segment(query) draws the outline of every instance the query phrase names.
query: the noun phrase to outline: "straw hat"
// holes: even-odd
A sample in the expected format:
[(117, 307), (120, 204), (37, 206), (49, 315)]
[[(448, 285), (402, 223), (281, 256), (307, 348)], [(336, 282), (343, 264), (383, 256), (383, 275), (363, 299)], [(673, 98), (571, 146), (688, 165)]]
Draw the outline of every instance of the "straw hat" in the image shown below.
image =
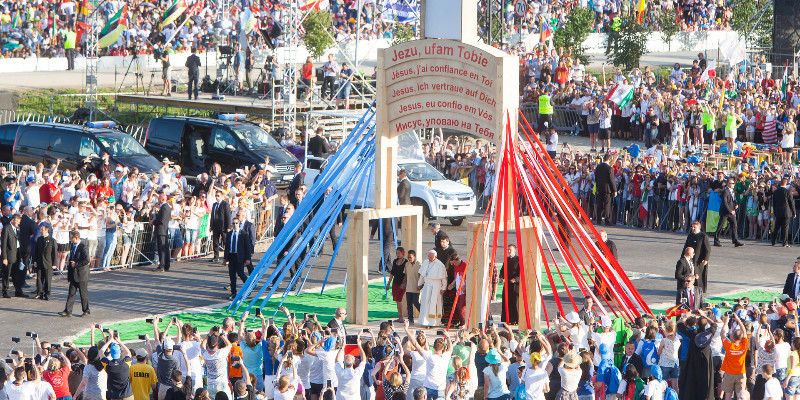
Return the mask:
[(564, 367), (574, 369), (579, 367), (581, 362), (581, 358), (578, 354), (573, 352), (574, 353), (569, 353), (565, 355), (563, 359)]

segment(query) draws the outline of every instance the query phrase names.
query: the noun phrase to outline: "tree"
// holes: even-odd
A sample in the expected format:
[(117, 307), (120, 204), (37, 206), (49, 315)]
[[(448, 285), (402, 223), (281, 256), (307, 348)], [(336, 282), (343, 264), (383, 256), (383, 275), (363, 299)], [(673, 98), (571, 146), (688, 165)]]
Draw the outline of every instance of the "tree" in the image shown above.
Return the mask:
[(646, 45), (648, 33), (647, 29), (641, 24), (636, 21), (635, 17), (623, 17), (618, 30), (612, 30), (608, 33), (607, 38), (606, 57), (611, 58), (614, 65), (623, 67), (624, 69), (629, 70), (639, 66), (639, 62), (642, 55), (648, 51)]
[(766, 47), (772, 47), (772, 31), (774, 24), (773, 4), (771, 0), (732, 0), (732, 11), (731, 28), (736, 31), (740, 32), (741, 36), (748, 35), (747, 40), (755, 44)]
[(593, 11), (587, 8), (575, 7), (567, 16), (567, 22), (556, 29), (553, 38), (553, 43), (556, 48), (570, 49), (570, 53), (574, 57), (580, 58), (583, 63), (588, 62), (588, 58), (585, 54), (585, 49), (583, 44), (588, 37), (595, 20), (595, 15)]
[(400, 44), (410, 40), (416, 37), (414, 27), (408, 24), (403, 24), (395, 22), (393, 30), (393, 35), (392, 46)]
[(668, 50), (671, 51), (671, 42), (673, 38), (680, 30), (680, 24), (676, 20), (675, 16), (667, 12), (662, 11), (659, 15), (658, 19), (658, 23), (663, 41), (668, 44)]
[(308, 51), (315, 58), (319, 58), (330, 48), (334, 45), (334, 41), (330, 34), (327, 30), (332, 26), (332, 18), (330, 13), (326, 10), (312, 10), (307, 16), (302, 24), (305, 31), (302, 37)]

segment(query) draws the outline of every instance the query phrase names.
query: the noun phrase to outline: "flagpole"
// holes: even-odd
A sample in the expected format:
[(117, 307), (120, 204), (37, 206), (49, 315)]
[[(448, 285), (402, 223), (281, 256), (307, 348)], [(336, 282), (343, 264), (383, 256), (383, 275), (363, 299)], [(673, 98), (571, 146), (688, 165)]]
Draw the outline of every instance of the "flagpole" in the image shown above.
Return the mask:
[(361, 11), (364, 4), (364, 0), (356, 0), (357, 4), (357, 24), (355, 45), (354, 54), (354, 73), (358, 75), (359, 69), (359, 58), (358, 51), (360, 38), (361, 20)]
[[(165, 45), (167, 45), (176, 37), (179, 32), (180, 28), (187, 24), (190, 19), (191, 19), (189, 15), (186, 15), (186, 17), (182, 23), (178, 26), (169, 38), (165, 41)], [(208, 7), (205, 7), (201, 12), (206, 10), (205, 9)]]

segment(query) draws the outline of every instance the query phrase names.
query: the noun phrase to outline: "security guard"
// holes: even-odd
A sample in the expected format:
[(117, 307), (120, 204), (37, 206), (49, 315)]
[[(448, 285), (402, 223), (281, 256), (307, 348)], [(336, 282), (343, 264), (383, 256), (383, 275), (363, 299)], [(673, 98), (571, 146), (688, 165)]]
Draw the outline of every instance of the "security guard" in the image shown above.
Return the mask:
[(538, 99), (538, 108), (539, 116), (538, 129), (543, 132), (548, 131), (552, 124), (552, 118), (554, 111), (553, 106), (551, 100), (550, 91), (550, 87), (548, 84), (543, 90)]
[(76, 44), (77, 34), (71, 25), (65, 33), (64, 46), (65, 52), (68, 62), (68, 70), (74, 70), (75, 48)]

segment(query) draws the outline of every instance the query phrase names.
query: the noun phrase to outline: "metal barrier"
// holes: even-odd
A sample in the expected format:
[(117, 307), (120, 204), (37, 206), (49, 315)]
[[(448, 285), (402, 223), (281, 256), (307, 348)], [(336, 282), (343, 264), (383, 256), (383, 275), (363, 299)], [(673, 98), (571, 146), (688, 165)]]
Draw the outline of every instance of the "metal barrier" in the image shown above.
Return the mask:
[[(554, 106), (554, 113), (552, 122), (556, 130), (560, 132), (568, 132), (577, 133), (583, 131), (583, 124), (580, 112), (567, 106)], [(520, 110), (530, 125), (539, 131), (538, 122), (538, 105), (533, 103), (520, 105)]]
[[(113, 255), (108, 269), (119, 269), (158, 263), (156, 236), (150, 223), (137, 222), (131, 227), (119, 227), (115, 236), (116, 242)], [(268, 203), (260, 202), (254, 204), (251, 221), (256, 226), (256, 244), (265, 243), (272, 241), (276, 201), (272, 201)], [(212, 254), (213, 250), (209, 223), (210, 213), (202, 217), (194, 245), (193, 254), (182, 255), (171, 260), (176, 261), (201, 257)], [(104, 249), (100, 245), (108, 246), (104, 238), (98, 238), (95, 258), (101, 261)], [(56, 229), (53, 233), (54, 237), (66, 238), (67, 231)], [(102, 267), (90, 268), (91, 271), (103, 271)], [(182, 229), (177, 231), (185, 239), (185, 231)], [(169, 241), (171, 251), (174, 238), (170, 236)]]

